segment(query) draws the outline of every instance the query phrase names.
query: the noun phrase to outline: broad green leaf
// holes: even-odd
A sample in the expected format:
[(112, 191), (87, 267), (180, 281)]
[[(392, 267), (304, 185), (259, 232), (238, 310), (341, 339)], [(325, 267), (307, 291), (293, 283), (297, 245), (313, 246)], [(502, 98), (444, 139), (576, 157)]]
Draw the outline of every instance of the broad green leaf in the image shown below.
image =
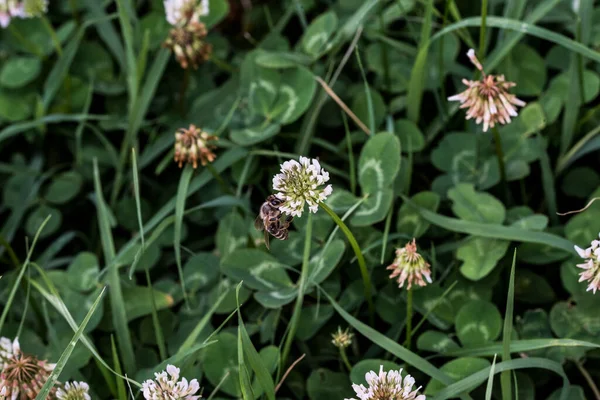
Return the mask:
[(123, 299), (125, 307), (125, 312), (127, 316), (127, 320), (130, 321), (141, 316), (149, 315), (152, 311), (153, 306), (152, 303), (153, 301), (157, 310), (168, 308), (174, 305), (174, 299), (170, 294), (154, 289), (143, 286), (135, 286), (124, 288), (123, 293)]
[(504, 221), (506, 212), (503, 203), (490, 194), (483, 192), (477, 192), (472, 184), (460, 183), (452, 189), (448, 191), (448, 197), (453, 201), (452, 210), (456, 216), (466, 221), (483, 222), (500, 224)]
[(371, 136), (363, 148), (359, 159), (358, 172), (358, 180), (362, 189), (365, 194), (373, 194), (389, 186), (394, 180), (400, 168), (400, 141), (394, 134), (387, 132), (381, 132)]
[(354, 393), (351, 388), (351, 383), (346, 373), (334, 372), (324, 368), (319, 368), (312, 371), (306, 382), (306, 388), (309, 400), (330, 400), (334, 398), (348, 398), (355, 394)]
[(263, 291), (269, 291), (291, 287), (293, 284), (286, 271), (286, 266), (277, 261), (274, 257), (262, 251), (253, 249), (240, 249), (223, 258), (221, 262), (221, 271), (236, 281), (244, 281), (245, 285), (253, 289)]
[(203, 355), (203, 369), (209, 382), (215, 387), (221, 383), (220, 390), (225, 393), (238, 398), (241, 396), (240, 386), (238, 376), (237, 354), (238, 350), (237, 340), (236, 336), (230, 333), (221, 333), (214, 338), (218, 341), (206, 349)]
[(365, 385), (365, 387), (368, 387), (368, 383), (365, 378), (366, 374), (372, 371), (379, 375), (381, 365), (383, 367), (383, 371), (386, 372), (393, 370), (398, 370), (402, 369), (400, 365), (390, 361), (381, 359), (365, 359), (367, 360), (362, 360), (355, 364), (350, 372), (350, 379), (353, 384), (360, 385)]
[(308, 269), (308, 278), (309, 284), (314, 283), (319, 284), (329, 277), (332, 272), (339, 263), (345, 250), (345, 244), (343, 240), (339, 239), (335, 239), (321, 251), (316, 254), (309, 260)]
[(283, 70), (281, 77), (281, 84), (278, 89), (276, 101), (266, 116), (269, 119), (273, 119), (282, 124), (289, 124), (297, 120), (309, 107), (313, 99), (316, 89), (317, 84), (311, 72), (305, 67), (297, 66), (299, 67)]
[(458, 312), (456, 316), (455, 326), (457, 335), (459, 339), (464, 346), (471, 346), (478, 345), (495, 340), (500, 334), (502, 327), (502, 318), (496, 306), (492, 303), (484, 301), (471, 301), (464, 305)]
[(356, 90), (350, 107), (352, 112), (356, 115), (357, 118), (367, 126), (369, 126), (370, 116), (369, 101), (371, 101), (373, 112), (374, 126), (376, 130), (382, 123), (387, 113), (386, 108), (386, 104), (381, 94), (376, 90), (370, 87), (368, 93), (364, 90)]
[(512, 93), (523, 96), (536, 96), (541, 94), (546, 82), (546, 66), (542, 57), (537, 53), (535, 49), (527, 45), (521, 43), (516, 46), (511, 53), (511, 55), (503, 60), (498, 67), (498, 70), (505, 74), (507, 80), (519, 83), (512, 89)]
[(433, 352), (438, 353), (443, 352), (447, 352), (453, 350), (459, 349), (459, 345), (454, 341), (445, 333), (438, 331), (429, 330), (425, 332), (420, 335), (417, 341), (417, 348), (420, 350)]
[(219, 265), (220, 262), (218, 257), (211, 253), (205, 252), (199, 252), (189, 258), (183, 267), (183, 276), (186, 281), (186, 288), (191, 291), (196, 291), (209, 287), (217, 281), (220, 272)]
[[(397, 220), (396, 231), (399, 233), (404, 233), (409, 236), (417, 238), (423, 235), (428, 230), (430, 223), (423, 218), (416, 210), (407, 203), (403, 203), (399, 210)], [(411, 199), (411, 201), (423, 208), (424, 208), (436, 213), (440, 203), (440, 196), (433, 192), (426, 191), (415, 194)]]
[(333, 306), (325, 304), (320, 305), (312, 305), (304, 306), (301, 311), (298, 324), (298, 328), (296, 334), (296, 338), (302, 341), (306, 341), (312, 338), (334, 314)]
[(0, 72), (0, 85), (12, 89), (22, 87), (36, 79), (41, 71), (41, 62), (38, 58), (32, 57), (10, 57), (4, 64)]
[[(455, 381), (465, 378), (476, 372), (478, 372), (485, 368), (490, 366), (491, 364), (488, 360), (480, 358), (465, 357), (453, 360), (443, 365), (440, 370), (444, 372)], [(427, 385), (424, 393), (429, 396), (433, 396), (446, 386), (433, 378)]]
[(315, 18), (308, 27), (300, 40), (301, 45), (304, 52), (314, 57), (317, 57), (326, 52), (332, 47), (333, 43), (330, 39), (337, 29), (338, 23), (338, 19), (335, 13), (331, 11), (329, 11)]
[(472, 237), (463, 244), (457, 249), (456, 257), (463, 262), (460, 267), (460, 271), (465, 277), (474, 281), (480, 280), (486, 276), (491, 272), (498, 262), (505, 254), (510, 243), (510, 241), (481, 237)]
[(62, 223), (62, 214), (59, 209), (45, 205), (41, 205), (33, 210), (29, 215), (25, 223), (25, 229), (28, 235), (33, 236), (48, 216), (52, 217), (48, 222), (44, 230), (40, 233), (40, 237), (44, 238), (56, 232), (60, 227)]
[(417, 152), (423, 150), (425, 146), (425, 137), (417, 125), (412, 121), (405, 119), (400, 119), (395, 122), (394, 127), (394, 131), (400, 140), (402, 152)]
[(99, 284), (99, 277), (100, 271), (98, 259), (94, 253), (86, 252), (80, 252), (72, 261), (67, 270), (67, 279), (69, 284), (73, 289), (85, 292), (92, 290)]
[(266, 140), (278, 134), (280, 130), (280, 124), (264, 124), (239, 129), (231, 130), (230, 137), (233, 142), (242, 146), (250, 146)]
[(391, 206), (393, 199), (393, 190), (385, 188), (381, 190), (371, 193), (368, 198), (364, 201), (354, 213), (350, 219), (350, 223), (354, 226), (368, 226), (381, 221), (385, 218)]
[(62, 204), (66, 203), (75, 197), (79, 192), (83, 183), (83, 180), (80, 174), (75, 171), (68, 171), (55, 176), (51, 181), (47, 188), (44, 196), (47, 201), (57, 204)]
[(216, 236), (216, 245), (221, 257), (225, 257), (235, 251), (236, 249), (246, 247), (248, 240), (248, 236), (244, 219), (239, 215), (237, 211), (232, 211), (220, 220)]
[(300, 53), (280, 51), (273, 51), (261, 50), (259, 54), (256, 57), (256, 63), (262, 67), (278, 69), (283, 68), (291, 68), (299, 65), (308, 66), (313, 62), (312, 58)]

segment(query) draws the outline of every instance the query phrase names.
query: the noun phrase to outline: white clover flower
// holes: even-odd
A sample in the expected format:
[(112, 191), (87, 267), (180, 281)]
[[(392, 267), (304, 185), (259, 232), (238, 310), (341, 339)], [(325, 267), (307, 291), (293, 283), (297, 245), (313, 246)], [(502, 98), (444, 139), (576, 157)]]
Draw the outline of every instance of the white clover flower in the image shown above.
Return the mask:
[(407, 290), (410, 290), (413, 282), (422, 287), (426, 285), (425, 279), (428, 283), (432, 283), (430, 266), (418, 252), (415, 239), (413, 238), (412, 242), (408, 242), (405, 247), (396, 249), (396, 256), (392, 264), (385, 268), (393, 271), (389, 278), (392, 279), (397, 278), (398, 284), (401, 289), (406, 281), (407, 283)]
[(2, 387), (0, 390), (0, 400), (5, 400), (5, 396), (6, 398), (7, 391), (6, 387)]
[(209, 7), (208, 0), (202, 0), (199, 5), (196, 0), (164, 0), (164, 4), (166, 15), (166, 19), (172, 26), (180, 26), (185, 25), (189, 22), (198, 22), (199, 17), (209, 14)]
[(5, 29), (10, 23), (11, 19), (16, 17), (21, 18), (25, 18), (24, 8), (24, 4), (16, 0), (0, 0), (0, 26)]
[(85, 382), (78, 382), (74, 381), (65, 383), (64, 387), (58, 387), (56, 394), (56, 398), (60, 400), (91, 400), (89, 393), (89, 385)]
[(580, 273), (580, 277), (579, 282), (588, 281), (589, 285), (587, 291), (591, 291), (595, 294), (598, 289), (600, 289), (600, 240), (593, 240), (590, 247), (583, 249), (577, 246), (573, 246), (581, 258), (585, 259), (587, 260), (583, 263), (576, 266), (585, 270)]
[(48, 0), (23, 0), (23, 13), (25, 18), (37, 17), (47, 13), (48, 7)]
[[(352, 386), (357, 395), (360, 400), (426, 400), (425, 395), (417, 395), (417, 392), (421, 389), (421, 385), (413, 391), (412, 389), (415, 382), (414, 378), (407, 374), (403, 380), (401, 375), (402, 369), (397, 371), (393, 370), (386, 372), (383, 371), (383, 366), (380, 366), (379, 375), (372, 371), (368, 372), (364, 377), (369, 385), (368, 389), (363, 385), (352, 384)], [(353, 398), (347, 400), (357, 400)]]
[(515, 96), (507, 91), (516, 85), (515, 83), (506, 81), (504, 75), (486, 75), (481, 64), (478, 60), (473, 49), (470, 49), (467, 54), (470, 60), (482, 74), (481, 80), (477, 81), (471, 81), (463, 78), (462, 82), (467, 86), (466, 90), (453, 96), (448, 97), (448, 101), (459, 101), (461, 104), (460, 108), (467, 108), (466, 120), (474, 118), (479, 125), (483, 120), (483, 131), (486, 132), (489, 127), (494, 127), (496, 123), (506, 124), (511, 122), (511, 117), (517, 117), (517, 106), (522, 107), (527, 104)]
[(155, 380), (146, 380), (142, 385), (142, 389), (143, 395), (146, 400), (177, 400), (181, 399), (190, 400), (198, 400), (202, 395), (194, 395), (198, 391), (200, 387), (197, 379), (193, 379), (188, 383), (187, 379), (183, 378), (179, 381), (180, 369), (172, 365), (167, 365), (166, 372), (155, 373)]
[(9, 359), (14, 357), (20, 353), (20, 346), (18, 338), (16, 338), (12, 341), (5, 337), (0, 337), (0, 364), (3, 370), (5, 362)]
[(273, 177), (273, 189), (278, 192), (276, 196), (285, 202), (278, 208), (284, 213), (294, 216), (301, 217), (306, 202), (311, 212), (316, 213), (318, 209), (318, 203), (323, 202), (332, 192), (332, 186), (328, 185), (323, 188), (319, 188), (329, 180), (329, 173), (322, 168), (317, 160), (301, 156), (298, 161), (294, 160), (290, 160), (281, 164), (281, 172)]

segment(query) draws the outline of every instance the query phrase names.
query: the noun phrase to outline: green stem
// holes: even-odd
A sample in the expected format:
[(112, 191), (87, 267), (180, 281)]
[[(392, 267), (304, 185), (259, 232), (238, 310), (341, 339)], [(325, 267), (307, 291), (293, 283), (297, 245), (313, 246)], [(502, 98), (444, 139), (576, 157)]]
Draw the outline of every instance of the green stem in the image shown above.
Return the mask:
[(72, 15), (78, 26), (79, 25), (81, 24), (80, 16), (78, 12), (77, 7), (76, 0), (69, 0), (70, 7), (71, 9)]
[(215, 64), (216, 66), (225, 71), (232, 73), (236, 72), (236, 68), (230, 64), (223, 60), (217, 57), (213, 55), (211, 55), (209, 60)]
[(289, 326), (290, 328), (287, 334), (284, 345), (280, 365), (280, 371), (283, 371), (297, 330), (302, 309), (305, 288), (308, 274), (312, 234), (312, 213), (309, 212), (306, 227), (302, 267), (298, 287), (298, 294)]
[(485, 57), (485, 43), (486, 27), (486, 23), (488, 8), (488, 0), (482, 0), (481, 15), (480, 35), (479, 52), (478, 57), (482, 64)]
[(343, 232), (347, 238), (356, 255), (360, 270), (364, 285), (364, 293), (368, 304), (370, 320), (371, 325), (374, 326), (375, 314), (371, 290), (371, 281), (364, 257), (358, 244), (354, 236), (350, 230), (346, 225), (332, 209), (324, 203), (322, 202), (318, 204), (322, 209), (326, 211)]
[(223, 179), (217, 170), (213, 167), (211, 163), (207, 163), (206, 167), (213, 176), (220, 186), (223, 191), (233, 195), (235, 195), (234, 191), (231, 189)]
[(500, 177), (504, 188), (506, 200), (508, 200), (508, 189), (506, 177), (506, 173), (504, 160), (504, 156), (501, 139), (497, 127), (492, 128), (494, 138), (496, 154), (497, 156), (499, 169), (500, 173)]
[(411, 345), (412, 327), (412, 322), (413, 300), (413, 292), (410, 288), (407, 292), (407, 305), (406, 328), (406, 338), (405, 347), (410, 350)]
[(352, 367), (351, 363), (350, 363), (346, 353), (345, 348), (341, 347), (339, 349), (341, 358), (348, 370), (349, 371), (353, 370), (352, 369)]
[(179, 104), (180, 112), (182, 116), (185, 116), (185, 94), (187, 90), (189, 82), (190, 73), (190, 69), (186, 68), (184, 71), (184, 76), (182, 82), (181, 88), (180, 89)]
[(43, 16), (42, 15), (41, 19), (43, 23), (51, 38), (57, 53), (59, 57), (62, 56), (62, 51), (63, 53), (62, 47), (54, 29), (47, 17)]

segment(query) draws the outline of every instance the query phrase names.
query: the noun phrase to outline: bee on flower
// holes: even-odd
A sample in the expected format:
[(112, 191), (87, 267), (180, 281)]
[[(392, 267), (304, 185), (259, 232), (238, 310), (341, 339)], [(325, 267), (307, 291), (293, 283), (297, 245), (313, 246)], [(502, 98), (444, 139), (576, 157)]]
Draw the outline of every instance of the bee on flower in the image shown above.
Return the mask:
[(430, 266), (418, 252), (415, 239), (413, 238), (412, 242), (407, 243), (403, 248), (396, 248), (396, 256), (392, 264), (385, 268), (393, 271), (389, 277), (391, 279), (396, 278), (401, 289), (407, 281), (407, 290), (410, 290), (414, 282), (423, 288), (428, 283), (432, 283)]
[(216, 159), (216, 155), (212, 152), (216, 147), (212, 143), (218, 140), (218, 136), (210, 135), (191, 123), (189, 129), (181, 128), (175, 134), (175, 150), (174, 159), (178, 164), (181, 169), (183, 162), (192, 163), (194, 169), (197, 168), (199, 159), (202, 166), (206, 166), (208, 162), (212, 162)]
[(600, 240), (593, 240), (590, 247), (583, 249), (577, 246), (573, 246), (581, 258), (585, 259), (585, 262), (581, 264), (577, 264), (578, 267), (584, 270), (584, 271), (580, 273), (580, 277), (579, 282), (588, 281), (589, 283), (587, 291), (591, 291), (595, 294), (598, 289), (600, 289)]
[(209, 7), (208, 0), (202, 0), (199, 4), (197, 0), (165, 0), (164, 2), (166, 17), (167, 21), (173, 26), (168, 37), (164, 43), (164, 47), (170, 49), (175, 55), (182, 68), (186, 69), (190, 65), (196, 69), (203, 62), (209, 59), (212, 52), (212, 46), (205, 41), (207, 33), (206, 27), (203, 23), (199, 21), (199, 17), (209, 14)]
[[(352, 384), (352, 386), (359, 400), (426, 400), (425, 395), (418, 395), (421, 386), (413, 390), (415, 380), (412, 376), (407, 374), (403, 379), (401, 374), (403, 370), (391, 370), (387, 372), (383, 372), (383, 366), (380, 366), (379, 375), (373, 371), (366, 373), (365, 378), (369, 386), (368, 388), (363, 385)], [(353, 398), (347, 400), (357, 400)]]
[(278, 208), (284, 213), (296, 217), (300, 217), (303, 212), (305, 203), (308, 204), (310, 212), (316, 213), (318, 209), (318, 204), (324, 201), (332, 192), (332, 185), (323, 186), (329, 179), (329, 173), (322, 168), (318, 160), (300, 156), (299, 161), (291, 160), (285, 162), (281, 165), (280, 173), (273, 176), (273, 189), (277, 192), (275, 196), (284, 202)]
[(142, 390), (144, 399), (149, 400), (170, 400), (174, 399), (187, 400), (196, 400), (202, 397), (201, 395), (196, 395), (200, 388), (198, 381), (194, 379), (188, 382), (186, 378), (180, 378), (180, 369), (172, 365), (167, 365), (166, 370), (159, 373), (155, 373), (155, 380), (149, 379), (142, 383)]
[(481, 80), (475, 81), (464, 79), (461, 81), (467, 86), (466, 90), (453, 96), (448, 97), (448, 101), (459, 101), (461, 104), (460, 108), (467, 108), (466, 120), (474, 118), (477, 124), (483, 123), (483, 131), (486, 132), (489, 127), (494, 127), (497, 123), (506, 124), (511, 122), (511, 117), (517, 117), (517, 106), (522, 107), (527, 104), (514, 95), (509, 93), (508, 90), (517, 84), (506, 80), (504, 75), (486, 75), (481, 64), (477, 58), (473, 49), (470, 49), (467, 54), (470, 60), (482, 74)]

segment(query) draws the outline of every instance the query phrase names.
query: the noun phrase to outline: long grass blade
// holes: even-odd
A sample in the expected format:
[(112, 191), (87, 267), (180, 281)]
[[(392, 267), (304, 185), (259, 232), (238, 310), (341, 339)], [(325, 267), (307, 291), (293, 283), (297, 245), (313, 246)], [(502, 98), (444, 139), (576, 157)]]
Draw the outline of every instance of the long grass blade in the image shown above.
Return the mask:
[(181, 175), (176, 196), (175, 217), (174, 244), (174, 248), (176, 261), (183, 297), (188, 306), (188, 302), (183, 273), (181, 259), (181, 234), (183, 223), (183, 219), (185, 208), (185, 203), (189, 186), (194, 170), (191, 165), (187, 164)]
[(36, 397), (36, 400), (44, 400), (48, 396), (51, 389), (53, 388), (72, 353), (75, 347), (82, 335), (84, 330), (99, 304), (107, 287), (104, 287), (96, 299), (69, 343), (61, 355), (54, 369)]
[(126, 371), (132, 373), (136, 370), (136, 366), (131, 336), (128, 325), (118, 267), (114, 262), (115, 254), (115, 248), (108, 214), (108, 210), (103, 196), (97, 160), (94, 159), (93, 171), (97, 210), (97, 215), (105, 261), (108, 266), (108, 280), (110, 288), (110, 302), (113, 315), (113, 321), (117, 336), (117, 341)]
[(496, 362), (496, 355), (494, 355), (493, 363), (492, 364), (488, 378), (488, 382), (487, 384), (485, 396), (485, 400), (492, 400), (493, 383), (494, 379), (494, 374)]
[[(111, 349), (115, 371), (122, 376), (122, 370), (114, 337), (112, 334), (110, 338), (111, 340)], [(125, 384), (125, 380), (117, 378), (117, 383), (118, 399), (127, 399)]]
[[(504, 321), (503, 334), (503, 341), (502, 360), (503, 362), (510, 361), (510, 344), (512, 335), (514, 306), (515, 277), (516, 259), (516, 248), (513, 255), (513, 260), (511, 268), (509, 283)], [(511, 374), (508, 370), (501, 373), (501, 382), (502, 396), (503, 400), (512, 400), (512, 391)]]
[[(537, 339), (515, 340), (510, 342), (510, 353), (520, 353), (547, 348), (560, 347), (586, 347), (600, 349), (600, 344), (580, 340), (568, 339)], [(492, 356), (495, 354), (503, 352), (504, 343), (492, 343), (484, 345), (446, 351), (439, 354), (440, 356), (449, 357), (483, 357)]]

